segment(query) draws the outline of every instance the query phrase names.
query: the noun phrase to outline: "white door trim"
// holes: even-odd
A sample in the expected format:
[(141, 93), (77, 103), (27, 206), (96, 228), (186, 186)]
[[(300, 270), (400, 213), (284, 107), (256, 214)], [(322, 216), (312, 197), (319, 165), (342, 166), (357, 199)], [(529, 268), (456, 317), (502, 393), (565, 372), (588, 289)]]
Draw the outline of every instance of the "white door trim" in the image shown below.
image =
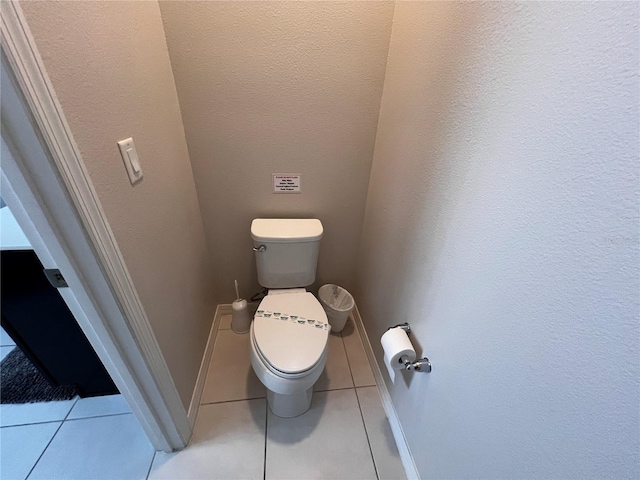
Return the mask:
[(108, 223), (43, 64), (20, 6), (14, 1), (4, 1), (0, 14), (2, 21), (2, 74), (3, 78), (2, 125), (2, 188), (8, 204), (31, 243), (49, 251), (50, 258), (62, 272), (70, 286), (64, 293), (65, 298), (84, 332), (158, 451), (170, 451), (185, 447), (192, 433), (187, 415), (120, 251)]

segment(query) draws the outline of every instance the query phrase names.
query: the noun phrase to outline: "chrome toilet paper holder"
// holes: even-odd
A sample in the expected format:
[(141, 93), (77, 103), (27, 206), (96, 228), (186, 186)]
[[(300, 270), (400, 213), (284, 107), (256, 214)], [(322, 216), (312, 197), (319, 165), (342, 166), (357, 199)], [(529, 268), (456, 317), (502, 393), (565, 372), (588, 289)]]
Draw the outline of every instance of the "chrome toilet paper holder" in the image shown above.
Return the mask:
[[(431, 361), (426, 357), (412, 361), (414, 362), (409, 361), (406, 355), (404, 355), (397, 361), (403, 364), (405, 370), (422, 372), (426, 373), (430, 373), (432, 370)], [(411, 332), (410, 325), (406, 322), (388, 328), (387, 330), (394, 328), (400, 328), (405, 331), (408, 336)]]
[(405, 370), (411, 370), (420, 372), (429, 373), (432, 371), (432, 367), (430, 361), (427, 357), (415, 360), (414, 362), (410, 362), (405, 355), (398, 360), (404, 364)]

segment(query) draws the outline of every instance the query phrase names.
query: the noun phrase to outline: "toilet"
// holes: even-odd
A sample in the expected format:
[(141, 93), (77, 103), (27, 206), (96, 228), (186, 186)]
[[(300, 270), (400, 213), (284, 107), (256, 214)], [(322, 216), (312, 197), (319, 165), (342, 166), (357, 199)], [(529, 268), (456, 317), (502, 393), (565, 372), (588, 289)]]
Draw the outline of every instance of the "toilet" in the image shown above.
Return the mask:
[(251, 227), (259, 284), (268, 289), (268, 293), (259, 305), (250, 328), (250, 360), (255, 373), (266, 388), (269, 407), (274, 414), (280, 417), (295, 417), (309, 410), (313, 392), (313, 386), (322, 373), (326, 362), (328, 339), (331, 328), (324, 310), (315, 296), (303, 288), (314, 283), (320, 240), (324, 231), (319, 219), (254, 219)]

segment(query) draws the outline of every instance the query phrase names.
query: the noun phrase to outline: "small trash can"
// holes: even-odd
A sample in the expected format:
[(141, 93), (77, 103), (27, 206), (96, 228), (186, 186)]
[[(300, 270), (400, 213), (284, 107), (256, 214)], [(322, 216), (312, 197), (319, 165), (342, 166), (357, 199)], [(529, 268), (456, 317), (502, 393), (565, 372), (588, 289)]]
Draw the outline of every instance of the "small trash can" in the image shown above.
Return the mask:
[(342, 331), (351, 312), (354, 306), (354, 300), (351, 294), (345, 289), (337, 285), (331, 284), (327, 284), (320, 287), (318, 294), (319, 299), (327, 315), (332, 332), (338, 333)]

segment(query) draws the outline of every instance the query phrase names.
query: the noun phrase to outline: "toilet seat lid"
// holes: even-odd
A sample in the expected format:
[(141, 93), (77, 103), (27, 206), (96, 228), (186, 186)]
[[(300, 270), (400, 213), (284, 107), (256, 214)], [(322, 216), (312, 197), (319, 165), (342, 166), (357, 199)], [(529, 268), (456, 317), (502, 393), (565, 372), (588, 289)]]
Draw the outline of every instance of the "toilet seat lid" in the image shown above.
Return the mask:
[(288, 374), (300, 373), (310, 369), (320, 360), (326, 346), (330, 329), (325, 312), (318, 300), (309, 292), (285, 294), (267, 295), (261, 302), (254, 318), (253, 328), (255, 343), (263, 357), (270, 365), (279, 371)]

